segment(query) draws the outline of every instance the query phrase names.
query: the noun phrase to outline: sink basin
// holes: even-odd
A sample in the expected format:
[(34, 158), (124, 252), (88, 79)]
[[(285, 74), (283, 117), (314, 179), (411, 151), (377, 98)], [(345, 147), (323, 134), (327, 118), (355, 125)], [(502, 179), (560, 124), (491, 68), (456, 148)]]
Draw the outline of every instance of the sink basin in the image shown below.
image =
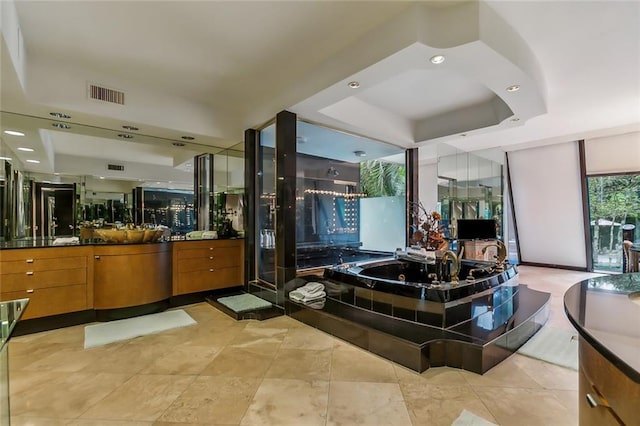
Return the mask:
[(93, 234), (106, 242), (113, 243), (132, 243), (155, 242), (162, 238), (163, 230), (143, 229), (95, 229)]

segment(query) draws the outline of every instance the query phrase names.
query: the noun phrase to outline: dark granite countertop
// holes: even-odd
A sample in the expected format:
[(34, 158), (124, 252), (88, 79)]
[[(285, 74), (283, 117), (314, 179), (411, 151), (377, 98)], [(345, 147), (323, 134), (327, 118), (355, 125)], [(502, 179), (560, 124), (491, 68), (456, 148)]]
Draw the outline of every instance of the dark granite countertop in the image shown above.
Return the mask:
[(633, 273), (606, 276), (588, 279), (575, 284), (567, 290), (564, 296), (565, 311), (569, 319), (581, 336), (606, 358), (615, 365), (633, 381), (640, 383), (640, 308), (640, 273)]
[[(141, 243), (118, 243), (96, 242), (86, 242), (71, 244), (64, 244), (60, 245), (54, 244), (54, 239), (40, 238), (31, 238), (27, 239), (22, 239), (0, 242), (0, 250), (5, 249), (41, 248), (54, 247), (85, 246), (94, 246), (117, 245), (128, 246), (135, 245), (162, 244), (175, 241), (208, 241), (206, 240), (198, 239), (188, 240), (184, 238), (173, 238), (169, 241), (162, 241)], [(237, 237), (235, 238), (215, 239), (218, 240), (241, 239), (244, 238)]]

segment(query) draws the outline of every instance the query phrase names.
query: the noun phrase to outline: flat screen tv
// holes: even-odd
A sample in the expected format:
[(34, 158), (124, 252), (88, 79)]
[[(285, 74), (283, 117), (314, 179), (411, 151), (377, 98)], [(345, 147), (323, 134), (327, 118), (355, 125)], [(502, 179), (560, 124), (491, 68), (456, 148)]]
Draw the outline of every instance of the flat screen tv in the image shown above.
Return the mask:
[(457, 219), (457, 239), (462, 240), (487, 239), (497, 239), (496, 228), (496, 223), (494, 219)]

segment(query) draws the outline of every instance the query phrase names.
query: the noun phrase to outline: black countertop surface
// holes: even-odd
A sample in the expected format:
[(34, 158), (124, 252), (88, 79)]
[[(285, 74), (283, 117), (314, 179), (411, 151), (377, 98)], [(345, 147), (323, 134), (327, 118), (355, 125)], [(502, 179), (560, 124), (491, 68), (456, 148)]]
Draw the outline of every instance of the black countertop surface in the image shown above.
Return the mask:
[[(97, 246), (114, 245), (123, 246), (138, 245), (163, 244), (167, 242), (180, 241), (207, 241), (209, 240), (197, 239), (192, 239), (188, 240), (184, 238), (173, 238), (169, 241), (162, 241), (141, 243), (109, 243), (100, 241), (75, 243), (73, 244), (59, 244), (61, 245), (54, 244), (54, 239), (42, 238), (38, 238), (18, 239), (10, 241), (4, 241), (0, 242), (0, 249), (42, 248), (52, 247), (85, 246)], [(234, 238), (214, 239), (217, 240), (242, 239), (244, 238)]]
[(615, 365), (633, 381), (640, 383), (640, 273), (630, 273), (592, 278), (579, 282), (568, 289), (564, 296), (565, 311), (569, 319), (582, 337), (607, 359)]

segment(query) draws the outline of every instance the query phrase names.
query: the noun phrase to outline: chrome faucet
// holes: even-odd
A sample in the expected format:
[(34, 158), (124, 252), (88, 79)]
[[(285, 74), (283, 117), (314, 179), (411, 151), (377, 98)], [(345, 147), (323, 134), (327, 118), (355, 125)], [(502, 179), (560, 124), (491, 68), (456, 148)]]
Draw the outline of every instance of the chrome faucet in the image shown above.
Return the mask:
[(451, 258), (453, 268), (451, 272), (451, 277), (450, 279), (451, 283), (456, 284), (458, 283), (459, 264), (460, 264), (458, 257), (453, 251), (448, 250), (443, 253), (442, 259), (442, 263), (447, 266), (447, 258)]
[(489, 247), (493, 247), (493, 246), (497, 247), (498, 251), (497, 255), (495, 256), (496, 260), (496, 272), (500, 272), (504, 271), (504, 266), (506, 262), (507, 254), (507, 249), (504, 243), (500, 240), (496, 240), (495, 243), (489, 244), (482, 248), (481, 252), (484, 255)]

